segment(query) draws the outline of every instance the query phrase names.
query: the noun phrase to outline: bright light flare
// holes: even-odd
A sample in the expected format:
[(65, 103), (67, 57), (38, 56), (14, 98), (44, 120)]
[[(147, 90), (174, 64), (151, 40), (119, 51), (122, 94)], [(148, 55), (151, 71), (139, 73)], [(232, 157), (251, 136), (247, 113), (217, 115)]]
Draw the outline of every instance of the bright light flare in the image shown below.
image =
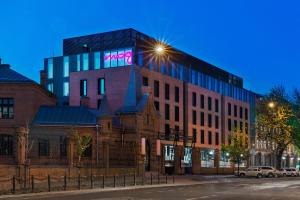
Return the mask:
[(157, 45), (155, 48), (155, 52), (158, 54), (162, 54), (164, 51), (164, 47), (161, 45)]
[(269, 102), (268, 105), (269, 108), (274, 108), (275, 107), (275, 103), (273, 102)]

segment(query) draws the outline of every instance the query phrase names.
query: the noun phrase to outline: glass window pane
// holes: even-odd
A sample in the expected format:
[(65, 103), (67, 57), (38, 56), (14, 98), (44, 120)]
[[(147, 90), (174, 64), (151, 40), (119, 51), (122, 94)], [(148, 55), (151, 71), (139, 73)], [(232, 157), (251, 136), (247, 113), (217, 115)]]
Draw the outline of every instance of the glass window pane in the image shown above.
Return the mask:
[(83, 55), (83, 70), (88, 70), (89, 68), (89, 61), (88, 56), (90, 56), (86, 53), (84, 54)]
[(68, 77), (69, 75), (69, 57), (67, 56), (63, 58), (64, 65), (62, 66), (64, 66), (63, 69), (63, 75), (64, 77)]
[(133, 57), (132, 53), (132, 49), (125, 49), (125, 56), (124, 54), (125, 62), (125, 66), (130, 65), (132, 65), (132, 58), (133, 60), (132, 56)]
[(94, 69), (100, 69), (100, 52), (95, 52), (94, 55)]
[(109, 68), (110, 67), (110, 63), (111, 59), (110, 60), (111, 55), (110, 52), (104, 52), (104, 68)]
[(69, 96), (69, 82), (64, 82), (63, 87), (63, 96)]
[(116, 51), (112, 52), (111, 53), (111, 57), (110, 55), (111, 63), (111, 67), (117, 67), (118, 65), (118, 61), (117, 63), (118, 59), (117, 61), (118, 56), (118, 52)]
[(118, 66), (124, 66), (125, 62), (125, 54), (124, 50), (122, 51), (118, 51)]
[(53, 59), (51, 58), (49, 59), (48, 60), (48, 76), (49, 80), (51, 78), (53, 78)]

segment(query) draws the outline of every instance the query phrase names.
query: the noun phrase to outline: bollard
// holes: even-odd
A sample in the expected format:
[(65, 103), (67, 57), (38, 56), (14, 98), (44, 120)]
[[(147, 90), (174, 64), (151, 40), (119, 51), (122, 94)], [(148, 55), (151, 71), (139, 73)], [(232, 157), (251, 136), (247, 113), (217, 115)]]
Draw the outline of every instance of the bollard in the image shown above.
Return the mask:
[(158, 184), (160, 184), (160, 177), (158, 173)]
[(65, 174), (64, 179), (64, 189), (66, 192), (67, 188), (67, 179)]
[(136, 186), (136, 174), (134, 172), (134, 186)]
[(93, 189), (93, 175), (91, 175), (91, 189)]
[(102, 179), (102, 188), (106, 187), (105, 186), (105, 176), (103, 174)]
[(48, 192), (52, 191), (51, 190), (51, 186), (50, 175), (48, 175)]
[(168, 180), (167, 173), (165, 179), (166, 177), (166, 184), (168, 184)]
[(142, 185), (144, 185), (144, 173), (142, 176)]
[(81, 187), (81, 177), (79, 173), (78, 178), (78, 188), (80, 191)]
[(16, 186), (15, 183), (15, 176), (13, 176), (12, 181), (12, 193), (15, 194), (16, 187), (14, 186)]
[(116, 176), (114, 174), (114, 187), (116, 187)]
[(31, 189), (33, 193), (34, 191), (34, 176), (32, 174), (31, 181)]
[(123, 182), (124, 180), (123, 184), (124, 182), (124, 187), (126, 187), (126, 175), (124, 175), (124, 179)]
[(175, 179), (173, 174), (173, 185), (175, 183)]
[(152, 178), (152, 172), (151, 175), (151, 186), (152, 184), (152, 180), (153, 176)]

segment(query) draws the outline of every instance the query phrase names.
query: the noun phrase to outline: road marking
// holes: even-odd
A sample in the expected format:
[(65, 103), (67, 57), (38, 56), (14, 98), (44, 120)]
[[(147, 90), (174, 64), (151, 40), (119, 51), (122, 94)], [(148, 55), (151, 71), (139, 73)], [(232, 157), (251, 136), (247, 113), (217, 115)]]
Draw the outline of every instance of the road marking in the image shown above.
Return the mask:
[(204, 196), (191, 198), (185, 199), (188, 200), (192, 200), (205, 199), (212, 197), (216, 197), (216, 195), (207, 195), (209, 196)]

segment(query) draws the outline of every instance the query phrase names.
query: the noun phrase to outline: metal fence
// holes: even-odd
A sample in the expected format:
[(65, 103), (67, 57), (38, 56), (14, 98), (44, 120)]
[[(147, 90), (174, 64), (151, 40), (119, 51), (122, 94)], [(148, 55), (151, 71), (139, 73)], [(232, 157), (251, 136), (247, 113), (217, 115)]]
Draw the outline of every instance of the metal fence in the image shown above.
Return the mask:
[(15, 176), (11, 177), (0, 177), (0, 194), (16, 194), (25, 193), (44, 192), (74, 190), (98, 188), (107, 188), (126, 187), (142, 185), (167, 184), (173, 184), (175, 181), (174, 176), (162, 175), (156, 173), (154, 174), (140, 175), (133, 174), (108, 176), (102, 175), (96, 175), (84, 176), (78, 175), (77, 177), (59, 176), (50, 176), (50, 175), (41, 177), (31, 176), (29, 183), (24, 186), (24, 180)]

